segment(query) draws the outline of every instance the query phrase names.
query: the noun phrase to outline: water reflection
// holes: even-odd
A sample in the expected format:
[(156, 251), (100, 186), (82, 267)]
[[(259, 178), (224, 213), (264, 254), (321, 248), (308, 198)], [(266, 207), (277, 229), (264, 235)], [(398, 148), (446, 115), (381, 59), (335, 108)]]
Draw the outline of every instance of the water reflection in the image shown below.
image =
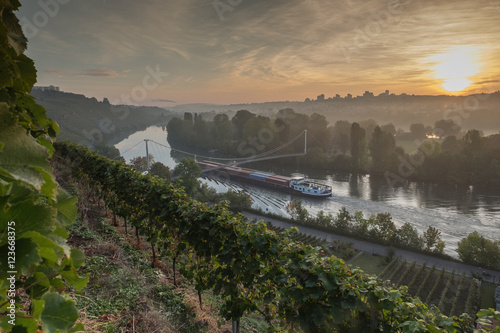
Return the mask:
[[(248, 192), (254, 200), (254, 207), (284, 215), (287, 215), (285, 207), (290, 200), (301, 200), (313, 216), (321, 210), (335, 215), (341, 207), (346, 207), (350, 212), (362, 211), (367, 215), (389, 212), (398, 226), (408, 221), (421, 232), (431, 225), (441, 230), (443, 238), (447, 243), (448, 253), (455, 248), (459, 240), (475, 230), (493, 240), (500, 240), (500, 189), (496, 191), (485, 191), (471, 187), (463, 188), (412, 182), (394, 187), (389, 186), (385, 178), (365, 175), (357, 175), (339, 172), (327, 174), (308, 174), (309, 177), (326, 182), (333, 187), (333, 198), (324, 200), (310, 199), (262, 188), (258, 186), (228, 182), (210, 182), (220, 191), (224, 191), (228, 188), (242, 189)], [(123, 152), (144, 139), (151, 139), (166, 144), (166, 132), (159, 128), (152, 128), (136, 133), (115, 146)], [(155, 159), (172, 168), (186, 155), (178, 153), (172, 154), (164, 149), (154, 148), (151, 152), (155, 155)], [(252, 168), (287, 175), (301, 171), (293, 162), (287, 167), (271, 163), (247, 166)], [(135, 149), (130, 150), (125, 157), (127, 161), (136, 156), (145, 156), (145, 145), (140, 145)]]

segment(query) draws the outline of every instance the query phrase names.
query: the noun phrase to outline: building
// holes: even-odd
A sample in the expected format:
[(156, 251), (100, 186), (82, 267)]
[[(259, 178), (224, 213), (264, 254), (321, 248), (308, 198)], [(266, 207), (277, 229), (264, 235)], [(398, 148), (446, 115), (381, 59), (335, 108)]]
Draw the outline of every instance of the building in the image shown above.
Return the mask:
[(44, 91), (60, 91), (60, 88), (52, 85), (48, 86), (35, 86), (34, 85), (33, 90)]

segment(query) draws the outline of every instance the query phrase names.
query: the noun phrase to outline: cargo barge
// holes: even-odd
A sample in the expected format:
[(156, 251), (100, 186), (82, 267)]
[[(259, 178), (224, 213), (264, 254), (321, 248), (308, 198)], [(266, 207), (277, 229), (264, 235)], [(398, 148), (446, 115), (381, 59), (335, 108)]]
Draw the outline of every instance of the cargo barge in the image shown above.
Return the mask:
[(228, 166), (218, 163), (210, 161), (200, 161), (202, 162), (197, 162), (205, 173), (212, 171), (215, 175), (228, 175), (229, 177), (247, 181), (257, 184), (275, 188), (289, 192), (313, 197), (328, 197), (332, 196), (332, 187), (330, 186), (308, 180), (302, 177), (295, 177), (293, 178), (274, 174), (235, 166)]

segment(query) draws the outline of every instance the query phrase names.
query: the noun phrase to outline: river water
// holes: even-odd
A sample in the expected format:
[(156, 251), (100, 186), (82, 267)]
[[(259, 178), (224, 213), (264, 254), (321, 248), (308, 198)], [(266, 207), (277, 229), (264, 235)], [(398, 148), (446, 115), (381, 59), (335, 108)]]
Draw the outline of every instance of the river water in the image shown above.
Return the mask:
[[(321, 210), (327, 213), (336, 214), (342, 206), (352, 213), (362, 211), (366, 218), (372, 214), (390, 213), (398, 227), (407, 221), (423, 233), (429, 225), (439, 229), (446, 244), (445, 252), (453, 256), (457, 256), (456, 250), (458, 241), (474, 231), (494, 241), (500, 240), (500, 190), (489, 192), (481, 191), (472, 187), (465, 189), (419, 183), (409, 183), (403, 186), (395, 187), (389, 186), (384, 178), (374, 177), (367, 175), (359, 176), (350, 174), (335, 173), (326, 175), (315, 175), (314, 178), (333, 187), (333, 197), (325, 199), (308, 198), (252, 185), (214, 179), (206, 179), (202, 180), (222, 193), (231, 188), (236, 191), (245, 190), (252, 198), (254, 208), (287, 216), (286, 205), (292, 200), (302, 200), (303, 206), (307, 208), (311, 215), (315, 215)], [(160, 145), (169, 145), (166, 141), (167, 132), (157, 127), (151, 127), (146, 130), (135, 133), (128, 138), (115, 145), (127, 161), (137, 156), (146, 156), (145, 139), (155, 140), (148, 143), (149, 153), (153, 155), (155, 160), (163, 163), (173, 169), (177, 162), (171, 155), (169, 150)], [(284, 175), (290, 175), (290, 171), (285, 171)]]

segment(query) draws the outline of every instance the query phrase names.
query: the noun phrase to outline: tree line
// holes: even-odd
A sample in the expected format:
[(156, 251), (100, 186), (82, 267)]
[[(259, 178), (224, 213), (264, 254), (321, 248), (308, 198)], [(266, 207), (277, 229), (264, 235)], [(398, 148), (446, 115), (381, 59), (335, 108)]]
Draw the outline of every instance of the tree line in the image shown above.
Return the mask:
[[(366, 218), (361, 210), (352, 214), (343, 206), (336, 215), (319, 211), (316, 217), (311, 216), (301, 201), (293, 200), (287, 206), (287, 212), (291, 214), (293, 220), (303, 225), (315, 225), (335, 233), (363, 239), (372, 242), (408, 249), (414, 251), (436, 255), (451, 258), (443, 254), (446, 245), (441, 236), (441, 231), (431, 225), (421, 234), (409, 223), (405, 223), (398, 229), (389, 213), (380, 213)], [(459, 257), (464, 263), (500, 271), (500, 241), (490, 241), (475, 231), (459, 241), (457, 251)]]
[[(391, 185), (401, 184), (407, 181), (419, 181), (443, 183), (459, 186), (474, 185), (486, 188), (497, 188), (500, 184), (500, 134), (485, 136), (478, 130), (462, 131), (460, 126), (451, 119), (443, 119), (435, 122), (434, 127), (419, 123), (412, 124), (408, 133), (391, 124), (380, 125), (372, 120), (358, 122), (338, 121), (331, 126), (323, 115), (315, 113), (308, 115), (297, 113), (291, 109), (282, 109), (272, 118), (255, 114), (246, 110), (240, 110), (231, 119), (225, 114), (217, 114), (212, 121), (208, 121), (198, 114), (185, 113), (183, 119), (175, 118), (170, 121), (167, 127), (168, 135), (167, 140), (174, 148), (182, 148), (216, 157), (251, 157), (277, 148), (295, 139), (293, 143), (281, 150), (279, 154), (300, 153), (304, 151), (304, 137), (299, 137), (304, 130), (308, 129), (307, 155), (295, 158), (294, 162), (305, 171), (313, 169), (328, 171), (341, 171), (370, 174), (384, 176)], [(277, 160), (273, 161), (273, 165), (290, 165), (290, 159)], [(409, 143), (418, 148), (408, 152), (401, 146)]]

